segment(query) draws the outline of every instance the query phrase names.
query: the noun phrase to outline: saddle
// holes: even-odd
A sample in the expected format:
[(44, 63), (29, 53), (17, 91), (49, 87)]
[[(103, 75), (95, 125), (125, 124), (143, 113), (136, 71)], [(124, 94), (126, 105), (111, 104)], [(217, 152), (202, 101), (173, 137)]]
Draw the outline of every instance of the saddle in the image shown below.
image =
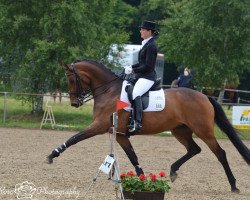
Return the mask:
[[(163, 89), (161, 87), (161, 79), (157, 79), (157, 80), (147, 93), (141, 96), (142, 108), (141, 106), (142, 111), (160, 111), (164, 108), (165, 104), (165, 101)], [(134, 128), (135, 124), (135, 119), (139, 112), (137, 110), (136, 114), (134, 108), (135, 105), (133, 105), (134, 103), (132, 96), (134, 86), (136, 81), (133, 79), (129, 80), (128, 79), (128, 83), (124, 89), (127, 94), (127, 100), (130, 102), (131, 106), (130, 115), (128, 123), (128, 132), (126, 133), (127, 137), (131, 137), (130, 136), (135, 134)]]
[[(150, 89), (150, 90), (143, 95), (142, 94), (141, 100), (142, 98), (142, 105), (144, 111), (149, 105), (149, 92), (152, 91), (157, 91), (162, 89), (161, 86), (161, 79), (157, 79), (153, 86)], [(132, 95), (133, 89), (136, 82), (136, 79), (132, 79), (132, 78), (128, 80), (129, 84), (126, 86), (125, 91), (127, 92), (129, 103), (130, 101), (131, 105), (133, 104), (133, 100)]]

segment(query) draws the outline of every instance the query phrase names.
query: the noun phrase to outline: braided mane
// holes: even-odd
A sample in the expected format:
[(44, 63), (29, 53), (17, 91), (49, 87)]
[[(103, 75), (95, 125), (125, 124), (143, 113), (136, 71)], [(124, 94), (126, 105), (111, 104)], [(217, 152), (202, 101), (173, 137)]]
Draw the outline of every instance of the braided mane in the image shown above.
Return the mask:
[(74, 64), (80, 62), (88, 62), (92, 64), (96, 65), (101, 68), (105, 68), (104, 69), (109, 71), (116, 76), (118, 76), (118, 75), (114, 73), (111, 69), (108, 68), (102, 63), (101, 62), (94, 59), (80, 59), (78, 60), (77, 60), (73, 62)]

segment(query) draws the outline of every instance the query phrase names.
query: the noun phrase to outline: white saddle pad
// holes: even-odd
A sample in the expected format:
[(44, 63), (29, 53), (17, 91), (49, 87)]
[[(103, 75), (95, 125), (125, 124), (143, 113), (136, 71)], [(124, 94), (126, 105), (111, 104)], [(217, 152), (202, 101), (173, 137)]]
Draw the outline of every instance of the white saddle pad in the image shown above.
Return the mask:
[[(148, 107), (144, 110), (144, 112), (161, 111), (165, 108), (165, 97), (164, 90), (162, 89), (155, 91), (149, 91), (149, 103)], [(125, 102), (129, 104), (130, 105), (130, 104), (127, 93), (125, 90), (126, 85), (124, 83), (121, 92), (120, 100)], [(131, 106), (125, 107), (124, 110), (129, 111), (132, 109)]]

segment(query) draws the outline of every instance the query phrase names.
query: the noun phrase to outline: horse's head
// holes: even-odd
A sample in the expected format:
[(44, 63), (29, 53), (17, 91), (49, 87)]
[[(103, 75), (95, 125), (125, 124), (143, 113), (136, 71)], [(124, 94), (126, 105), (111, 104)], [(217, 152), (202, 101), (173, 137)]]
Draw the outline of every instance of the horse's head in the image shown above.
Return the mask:
[(68, 86), (70, 99), (71, 105), (72, 106), (76, 107), (76, 108), (82, 105), (90, 95), (91, 91), (90, 90), (89, 84), (90, 82), (87, 76), (77, 70), (77, 66), (75, 64), (71, 64), (71, 66), (64, 64), (64, 68), (66, 69), (66, 73), (68, 80)]

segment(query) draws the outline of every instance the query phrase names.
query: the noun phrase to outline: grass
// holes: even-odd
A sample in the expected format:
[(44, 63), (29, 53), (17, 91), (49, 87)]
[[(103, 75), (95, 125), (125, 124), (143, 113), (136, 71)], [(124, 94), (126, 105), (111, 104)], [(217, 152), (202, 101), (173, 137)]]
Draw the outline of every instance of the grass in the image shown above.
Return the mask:
[[(93, 106), (91, 102), (88, 102), (79, 108), (74, 108), (70, 106), (69, 101), (64, 101), (61, 103), (49, 101), (49, 105), (52, 106), (53, 111), (56, 123), (54, 129), (59, 130), (63, 130), (78, 131), (83, 130), (91, 123), (92, 119), (92, 114)], [(6, 119), (4, 124), (2, 120), (0, 122), (0, 127), (21, 128), (35, 129), (39, 129), (40, 127), (43, 116), (43, 114), (31, 114), (31, 106), (27, 104), (22, 103), (22, 101), (16, 99), (8, 96), (7, 100), (6, 113)], [(228, 137), (215, 125), (215, 137), (222, 139), (227, 139)], [(250, 130), (240, 130), (240, 137), (243, 139), (250, 139)], [(3, 97), (0, 96), (0, 119), (4, 119), (3, 118), (4, 109), (3, 111), (4, 100)], [(228, 110), (225, 106), (225, 112), (230, 120), (232, 115), (232, 110)], [(47, 123), (49, 124), (44, 125), (42, 129), (52, 129), (51, 124)], [(159, 134), (163, 136), (167, 136), (172, 135), (167, 132)], [(45, 101), (43, 107), (45, 110)]]
[[(47, 105), (52, 106), (54, 117), (55, 117), (56, 125), (53, 129), (60, 130), (70, 130), (77, 131), (82, 130), (90, 124), (92, 120), (92, 111), (93, 107), (91, 103), (87, 103), (83, 106), (77, 109), (70, 106), (69, 101), (64, 101), (61, 103), (55, 103), (52, 101)], [(2, 119), (0, 127), (23, 128), (40, 128), (41, 122), (43, 117), (43, 113), (41, 114), (31, 114), (32, 107), (28, 104), (23, 104), (22, 101), (11, 98), (7, 98), (6, 115), (5, 124)], [(0, 118), (3, 119), (3, 105), (4, 103), (3, 98), (0, 97)], [(51, 125), (49, 122), (42, 127), (45, 129), (52, 129)], [(44, 102), (43, 109), (47, 108), (46, 107)]]

